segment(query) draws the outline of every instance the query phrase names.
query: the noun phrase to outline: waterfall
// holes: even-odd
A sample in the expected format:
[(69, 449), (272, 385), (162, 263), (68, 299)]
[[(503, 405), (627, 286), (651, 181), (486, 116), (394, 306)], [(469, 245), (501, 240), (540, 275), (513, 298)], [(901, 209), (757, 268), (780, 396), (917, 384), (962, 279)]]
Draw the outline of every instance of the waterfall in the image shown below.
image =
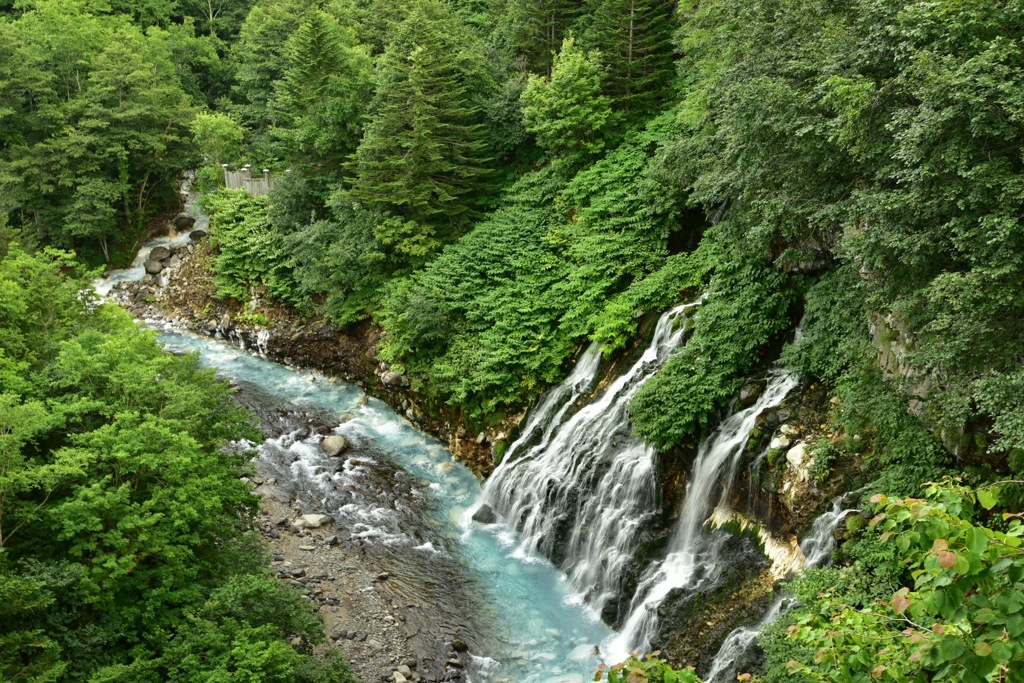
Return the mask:
[(806, 559), (806, 567), (827, 566), (831, 561), (832, 553), (836, 546), (835, 531), (841, 521), (851, 513), (857, 512), (857, 508), (843, 508), (845, 501), (851, 494), (845, 494), (834, 499), (830, 510), (820, 515), (813, 523), (810, 531), (800, 545), (802, 551)]
[(737, 628), (729, 634), (716, 654), (709, 671), (702, 679), (706, 683), (728, 683), (736, 680), (736, 676), (744, 658), (755, 643), (763, 628), (777, 619), (783, 612), (783, 608), (787, 602), (787, 598), (779, 597), (773, 603), (762, 619), (757, 625)]
[(631, 603), (629, 616), (620, 632), (604, 648), (609, 661), (619, 661), (628, 657), (630, 652), (648, 650), (658, 627), (657, 609), (672, 590), (680, 588), (696, 589), (717, 579), (719, 567), (718, 549), (726, 534), (706, 531), (704, 526), (715, 506), (727, 497), (733, 472), (741, 456), (759, 415), (766, 410), (778, 405), (797, 384), (796, 377), (778, 371), (771, 376), (767, 387), (755, 404), (731, 415), (700, 445), (678, 523), (671, 542), (669, 554), (661, 564), (651, 567), (641, 581)]
[[(774, 622), (783, 612), (789, 597), (784, 595), (777, 598), (758, 624), (754, 626), (746, 626), (735, 629), (729, 634), (716, 654), (709, 671), (702, 679), (706, 683), (727, 683), (735, 680), (745, 657), (754, 645), (763, 628)], [(830, 509), (816, 518), (808, 534), (800, 544), (800, 548), (806, 559), (806, 567), (827, 566), (831, 561), (831, 556), (836, 544), (835, 539), (835, 531), (841, 521), (848, 515), (857, 511), (857, 508), (842, 508), (850, 493), (835, 498)]]
[(558, 561), (581, 602), (598, 613), (618, 593), (622, 574), (637, 552), (644, 522), (656, 513), (657, 491), (655, 473), (656, 451), (631, 435), (627, 406), (640, 387), (659, 369), (687, 335), (685, 321), (704, 299), (673, 308), (659, 319), (652, 340), (640, 359), (590, 404), (570, 415), (579, 398), (587, 392), (597, 373), (598, 353), (593, 347), (585, 353), (568, 379), (544, 397), (528, 420), (520, 438), (510, 448), (508, 455), (487, 481), (477, 508), (488, 505), (520, 536), (514, 555), (527, 557), (539, 553)]

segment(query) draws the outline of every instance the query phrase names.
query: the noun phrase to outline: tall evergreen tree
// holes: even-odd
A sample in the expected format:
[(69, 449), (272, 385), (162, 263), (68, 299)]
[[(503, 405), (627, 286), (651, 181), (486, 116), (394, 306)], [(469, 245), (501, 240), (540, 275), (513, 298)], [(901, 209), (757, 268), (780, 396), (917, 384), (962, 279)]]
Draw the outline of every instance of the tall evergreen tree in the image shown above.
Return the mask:
[(509, 3), (508, 11), (512, 28), (512, 49), (520, 55), (527, 70), (550, 75), (553, 60), (570, 28), (580, 16), (583, 3), (579, 0), (520, 0)]
[(600, 51), (605, 69), (605, 92), (615, 100), (618, 108), (628, 114), (633, 112), (646, 113), (657, 106), (673, 76), (674, 68), (674, 56), (672, 38), (675, 28), (673, 17), (675, 3), (668, 0), (596, 0), (591, 22), (583, 37), (586, 47)]
[[(260, 148), (272, 124), (270, 104), (274, 94), (274, 82), (282, 78), (287, 67), (285, 52), (288, 39), (300, 26), (308, 9), (307, 3), (302, 0), (264, 0), (254, 6), (242, 24), (238, 40), (232, 47), (231, 60), (237, 65), (236, 84), (233, 89), (234, 111), (251, 134), (250, 145), (256, 148), (256, 153), (265, 157), (273, 156), (274, 152)], [(269, 159), (257, 159), (266, 164)]]
[(372, 65), (367, 54), (333, 17), (319, 11), (312, 11), (289, 41), (286, 52), (290, 66), (276, 86), (277, 92), (276, 105), (280, 112), (280, 134), (287, 143), (286, 148), (292, 166), (313, 168), (319, 173), (336, 173), (344, 161), (356, 148), (362, 128), (364, 107), (372, 93)]
[(413, 7), (379, 62), (377, 94), (370, 106), (370, 121), (353, 163), (354, 181), (348, 196), (365, 207), (388, 215), (377, 224), (375, 234), (382, 243), (415, 260), (430, 258), (442, 245), (458, 236), (476, 212), (471, 202), (484, 188), (489, 167), (481, 102), (494, 87), (473, 37), (442, 3), (432, 0), (423, 0)]
[(570, 35), (564, 42), (554, 62), (550, 79), (532, 75), (521, 99), (526, 128), (536, 136), (537, 142), (563, 170), (577, 170), (580, 163), (592, 158), (604, 149), (604, 131), (613, 117), (609, 98), (602, 94), (603, 78), (599, 52), (585, 53)]

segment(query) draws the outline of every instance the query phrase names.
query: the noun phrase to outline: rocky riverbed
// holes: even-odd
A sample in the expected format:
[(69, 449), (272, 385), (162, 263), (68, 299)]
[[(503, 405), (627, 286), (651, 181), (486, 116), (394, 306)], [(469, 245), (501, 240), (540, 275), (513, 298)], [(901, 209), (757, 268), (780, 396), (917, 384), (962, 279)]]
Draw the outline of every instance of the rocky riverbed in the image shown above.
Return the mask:
[[(276, 406), (255, 387), (240, 385), (236, 398), (257, 417), (267, 439), (254, 458), (259, 473), (250, 480), (260, 501), (259, 527), (272, 556), (271, 568), (281, 580), (305, 594), (325, 619), (327, 646), (343, 649), (361, 681), (456, 681), (463, 678), (471, 646), (477, 647), (478, 614), (487, 614), (474, 596), (480, 595), (447, 554), (404, 543), (387, 543), (355, 519), (383, 505), (402, 519), (376, 523), (392, 532), (417, 536), (417, 542), (433, 534), (422, 520), (425, 498), (416, 494), (419, 482), (379, 455), (330, 433), (329, 423), (339, 417), (315, 412), (299, 412)], [(295, 448), (318, 449), (324, 469), (359, 473), (342, 481), (347, 505), (333, 505), (302, 477), (288, 478)], [(340, 510), (333, 515), (324, 514), (324, 508)]]

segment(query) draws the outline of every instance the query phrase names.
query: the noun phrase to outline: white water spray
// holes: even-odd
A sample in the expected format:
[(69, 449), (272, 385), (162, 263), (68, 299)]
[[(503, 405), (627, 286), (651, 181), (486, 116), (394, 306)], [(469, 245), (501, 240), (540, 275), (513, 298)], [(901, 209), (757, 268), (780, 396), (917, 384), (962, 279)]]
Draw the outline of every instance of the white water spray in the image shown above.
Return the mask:
[(597, 373), (597, 349), (590, 348), (567, 380), (543, 399), (527, 422), (522, 435), (511, 447), (508, 455), (487, 481), (480, 503), (489, 505), (520, 535), (515, 555), (527, 557), (536, 553), (558, 558), (579, 601), (597, 612), (618, 593), (623, 572), (636, 553), (643, 525), (656, 511), (655, 450), (632, 436), (627, 411), (630, 400), (684, 340), (687, 330), (685, 321), (704, 299), (675, 308), (660, 317), (652, 341), (639, 360), (600, 395), (597, 400), (569, 416), (580, 397), (587, 392)]
[[(709, 670), (702, 680), (706, 683), (728, 683), (735, 680), (744, 658), (753, 646), (765, 627), (777, 620), (785, 612), (788, 596), (782, 595), (776, 599), (757, 625), (735, 628), (726, 638), (715, 657)], [(844, 494), (834, 500), (830, 509), (815, 519), (809, 532), (800, 545), (801, 550), (806, 559), (806, 568), (826, 566), (831, 562), (832, 553), (836, 546), (835, 531), (839, 524), (850, 514), (856, 512), (857, 508), (844, 508), (845, 501), (851, 494)]]
[(700, 445), (678, 523), (670, 547), (669, 554), (662, 563), (649, 569), (633, 597), (629, 615), (621, 631), (604, 646), (607, 661), (621, 661), (635, 651), (648, 651), (658, 628), (657, 610), (671, 591), (681, 588), (697, 589), (704, 583), (713, 583), (721, 570), (718, 548), (725, 534), (705, 531), (704, 526), (715, 506), (727, 497), (733, 472), (760, 414), (778, 405), (797, 384), (796, 378), (788, 374), (778, 373), (772, 375), (766, 388), (755, 404), (731, 415)]

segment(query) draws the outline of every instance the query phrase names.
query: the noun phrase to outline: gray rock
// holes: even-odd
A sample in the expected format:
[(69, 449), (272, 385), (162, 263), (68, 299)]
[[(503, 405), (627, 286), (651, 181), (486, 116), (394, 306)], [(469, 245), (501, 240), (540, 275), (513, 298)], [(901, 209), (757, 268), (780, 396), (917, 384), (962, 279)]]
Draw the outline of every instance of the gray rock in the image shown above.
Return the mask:
[(163, 246), (157, 246), (151, 250), (149, 257), (151, 260), (162, 261), (171, 257), (171, 250)]
[(465, 642), (460, 639), (454, 639), (452, 643), (452, 649), (458, 652), (464, 652), (468, 651), (469, 647)]
[(195, 225), (195, 218), (186, 214), (180, 214), (172, 221), (175, 227), (178, 231), (191, 228)]
[(284, 490), (269, 483), (266, 483), (253, 490), (253, 493), (261, 497), (270, 498), (281, 504), (287, 504), (291, 502), (291, 497), (289, 493)]
[(405, 387), (409, 386), (409, 380), (404, 376), (393, 371), (388, 371), (383, 374), (381, 380), (384, 385), (391, 387)]
[(404, 664), (397, 667), (396, 671), (404, 677), (409, 679), (412, 675), (411, 668), (407, 665)]
[(168, 262), (168, 268), (174, 269), (179, 268), (182, 262), (179, 256), (175, 255), (171, 256)]
[(338, 435), (331, 435), (324, 438), (320, 446), (323, 453), (329, 457), (335, 457), (347, 449), (349, 445), (344, 436)]
[(331, 546), (336, 545), (339, 541), (338, 536), (332, 535), (325, 538), (324, 541), (326, 544)]
[(300, 525), (304, 528), (318, 528), (333, 521), (333, 518), (328, 515), (322, 514), (304, 514), (298, 518), (295, 525)]
[(396, 683), (407, 683), (407, 679), (400, 671), (395, 671), (392, 675), (392, 680)]
[(745, 384), (741, 389), (739, 395), (739, 403), (740, 407), (747, 407), (754, 404), (763, 392), (766, 387), (766, 380), (753, 380)]
[(409, 668), (413, 669), (417, 668), (418, 664), (417, 660), (414, 658), (409, 658), (404, 661), (404, 665)]
[(313, 551), (317, 548), (316, 547), (312, 545), (301, 545), (300, 544), (299, 549), (305, 551)]
[(497, 516), (493, 509), (488, 504), (483, 504), (472, 516), (473, 521), (483, 524), (494, 524), (497, 520)]
[(486, 440), (486, 433), (482, 431), (477, 435), (476, 442), (478, 445), (482, 445)]
[(208, 232), (199, 228), (198, 230), (193, 230), (189, 235), (190, 239), (194, 241), (198, 241), (203, 239), (208, 236)]
[(147, 259), (144, 263), (144, 268), (147, 274), (154, 275), (160, 273), (163, 268), (163, 266), (159, 261), (151, 259)]

